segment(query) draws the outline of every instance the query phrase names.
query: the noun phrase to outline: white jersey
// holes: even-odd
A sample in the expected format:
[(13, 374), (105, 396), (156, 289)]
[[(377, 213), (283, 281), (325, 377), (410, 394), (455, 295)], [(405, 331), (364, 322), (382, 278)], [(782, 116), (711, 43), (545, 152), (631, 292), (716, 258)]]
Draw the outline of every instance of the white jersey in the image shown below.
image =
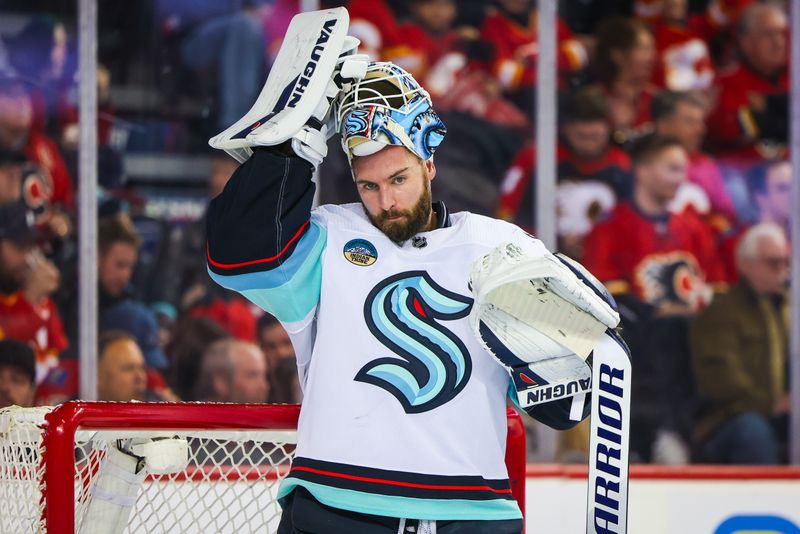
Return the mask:
[[(510, 493), (505, 463), (507, 371), (492, 358), (475, 339), (467, 320), (471, 304), (469, 274), (474, 261), (504, 241), (524, 242), (546, 254), (545, 248), (511, 224), (467, 213), (453, 214), (450, 226), (423, 233), (399, 246), (369, 222), (360, 203), (344, 206), (324, 206), (312, 212), (312, 222), (327, 232), (325, 250), (319, 260), (323, 266), (318, 307), (303, 320), (285, 324), (296, 346), (304, 398), (298, 430), (297, 461), (289, 483), (331, 484), (338, 477), (349, 492), (323, 492), (330, 499), (342, 498), (363, 513), (425, 519), (507, 519), (520, 517)], [(468, 503), (455, 501), (447, 490), (417, 507), (413, 501), (416, 491), (402, 492), (403, 500), (370, 498), (361, 503), (358, 493), (380, 488), (380, 481), (457, 488), (456, 493), (474, 492)], [(345, 476), (376, 479), (375, 483), (361, 483)], [(307, 487), (316, 497), (315, 486)]]
[(504, 460), (506, 441), (506, 398), (510, 382), (508, 373), (475, 339), (467, 319), (472, 302), (468, 279), (474, 261), (503, 242), (512, 242), (544, 256), (545, 246), (512, 224), (469, 213), (451, 214), (449, 226), (422, 233), (401, 245), (391, 241), (367, 219), (360, 203), (341, 206), (322, 206), (312, 211), (310, 227), (279, 272), (242, 275), (248, 282), (229, 285), (281, 319), (295, 346), (303, 395), (295, 462), (279, 493), (282, 497), (298, 485), (306, 487), (322, 504), (363, 513), (419, 519), (514, 519), (522, 517), (511, 492)]

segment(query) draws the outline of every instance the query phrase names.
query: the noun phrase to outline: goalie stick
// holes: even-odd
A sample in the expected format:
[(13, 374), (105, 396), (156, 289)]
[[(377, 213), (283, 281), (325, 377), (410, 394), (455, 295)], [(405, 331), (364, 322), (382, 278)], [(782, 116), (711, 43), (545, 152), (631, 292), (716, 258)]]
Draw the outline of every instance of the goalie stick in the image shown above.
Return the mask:
[(592, 389), (593, 393), (591, 410), (586, 533), (591, 534), (623, 534), (627, 532), (629, 454), (630, 432), (631, 366), (627, 348), (617, 333), (609, 330), (593, 351)]

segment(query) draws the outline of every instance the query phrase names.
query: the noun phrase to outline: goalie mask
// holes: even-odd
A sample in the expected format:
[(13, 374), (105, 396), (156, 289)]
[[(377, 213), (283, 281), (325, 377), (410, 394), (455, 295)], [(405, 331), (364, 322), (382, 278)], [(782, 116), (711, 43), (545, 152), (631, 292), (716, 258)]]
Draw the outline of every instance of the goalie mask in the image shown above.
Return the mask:
[(353, 157), (372, 155), (388, 145), (404, 146), (423, 160), (428, 160), (442, 141), (446, 132), (445, 126), (432, 107), (430, 96), (407, 71), (389, 62), (371, 62), (364, 78), (353, 83), (342, 95), (336, 111), (336, 126), (341, 136), (343, 148), (351, 165)]

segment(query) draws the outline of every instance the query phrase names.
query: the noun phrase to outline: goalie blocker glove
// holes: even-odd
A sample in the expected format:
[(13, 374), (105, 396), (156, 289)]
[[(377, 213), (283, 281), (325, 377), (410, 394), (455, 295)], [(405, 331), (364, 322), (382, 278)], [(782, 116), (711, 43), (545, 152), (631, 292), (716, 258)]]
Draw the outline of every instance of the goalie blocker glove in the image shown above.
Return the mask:
[(470, 323), (477, 337), (498, 362), (509, 370), (514, 390), (512, 396), (518, 405), (527, 410), (536, 405), (584, 394), (591, 390), (591, 352), (602, 337), (617, 326), (619, 319), (614, 301), (603, 285), (581, 265), (562, 255), (534, 253), (509, 243), (498, 247), (474, 264), (470, 282), (475, 301), (470, 314)]
[(331, 106), (338, 98), (346, 79), (363, 77), (367, 69), (368, 57), (355, 54), (359, 41), (346, 35), (350, 18), (344, 7), (298, 14), (293, 18), (266, 82), (255, 104), (241, 119), (221, 133), (209, 140), (210, 146), (225, 151), (242, 164), (251, 156), (253, 146), (276, 146), (289, 142), (292, 150), (296, 155), (310, 162), (316, 169), (327, 154), (327, 140), (334, 132), (331, 116)]

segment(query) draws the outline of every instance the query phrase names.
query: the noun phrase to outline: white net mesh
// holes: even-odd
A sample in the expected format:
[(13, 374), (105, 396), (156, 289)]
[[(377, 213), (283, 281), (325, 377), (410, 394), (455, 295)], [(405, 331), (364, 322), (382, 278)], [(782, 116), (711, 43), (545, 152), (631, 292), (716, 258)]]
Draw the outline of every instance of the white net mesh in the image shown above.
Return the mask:
[[(287, 473), (294, 450), (295, 432), (290, 430), (207, 430), (199, 420), (196, 430), (140, 430), (108, 429), (77, 432), (74, 447), (75, 468), (74, 489), (75, 533), (109, 532), (107, 526), (85, 524), (99, 470), (109, 450), (122, 439), (171, 436), (185, 439), (189, 446), (189, 463), (184, 469), (170, 474), (148, 474), (138, 491), (135, 504), (123, 533), (139, 533), (227, 532), (235, 533), (276, 531), (281, 509), (275, 499), (279, 482)], [(46, 408), (24, 409), (13, 408), (0, 410), (0, 532), (5, 534), (51, 532), (44, 520), (45, 503), (42, 495), (51, 476), (45, 472), (43, 459), (48, 452), (42, 438)]]

